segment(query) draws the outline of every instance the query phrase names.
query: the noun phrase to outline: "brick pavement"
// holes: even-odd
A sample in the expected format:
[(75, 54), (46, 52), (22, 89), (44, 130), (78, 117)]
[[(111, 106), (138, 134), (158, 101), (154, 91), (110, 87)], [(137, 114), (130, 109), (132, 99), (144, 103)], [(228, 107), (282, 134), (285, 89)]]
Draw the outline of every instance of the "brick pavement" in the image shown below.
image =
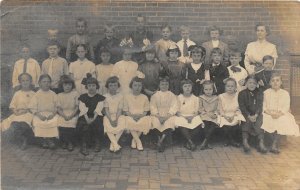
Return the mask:
[(114, 154), (105, 149), (98, 153), (91, 152), (90, 156), (85, 157), (79, 154), (78, 148), (71, 153), (62, 149), (50, 150), (43, 150), (36, 146), (31, 146), (25, 151), (20, 150), (14, 145), (3, 142), (2, 151), (2, 158), (1, 162), (2, 168), (2, 189), (86, 189), (90, 190), (95, 189), (119, 189), (134, 190), (138, 189), (167, 190), (171, 189), (186, 190), (192, 189), (205, 190), (215, 190), (220, 189), (237, 190), (259, 190), (270, 189), (275, 190), (286, 189), (293, 190), (300, 189), (300, 154), (298, 147), (300, 143), (300, 138), (289, 137), (284, 145), (281, 149), (282, 153), (279, 155), (268, 154), (262, 155), (253, 150), (250, 155), (245, 155), (241, 149), (223, 147), (215, 143), (214, 149), (210, 150), (191, 152), (178, 145), (168, 149), (163, 153), (158, 153), (154, 150), (146, 148), (142, 153), (125, 146), (120, 154)]

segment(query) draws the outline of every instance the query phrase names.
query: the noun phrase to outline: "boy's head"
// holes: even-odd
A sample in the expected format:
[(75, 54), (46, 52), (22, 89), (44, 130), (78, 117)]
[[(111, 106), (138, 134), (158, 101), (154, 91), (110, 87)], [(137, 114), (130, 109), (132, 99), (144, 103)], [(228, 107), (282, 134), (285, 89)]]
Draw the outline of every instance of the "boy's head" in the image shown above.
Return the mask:
[(87, 22), (86, 20), (82, 18), (78, 18), (76, 21), (76, 30), (77, 34), (81, 35), (85, 34), (87, 27)]
[(136, 25), (138, 31), (139, 30), (143, 30), (145, 26), (146, 22), (146, 20), (145, 16), (144, 16), (140, 14), (138, 14), (136, 19), (137, 27)]
[(75, 88), (75, 83), (73, 79), (68, 75), (62, 75), (60, 78), (59, 84), (58, 88), (62, 90), (60, 91), (65, 91), (65, 92), (67, 91), (68, 92)]
[(186, 26), (182, 25), (180, 28), (180, 31), (182, 39), (185, 40), (189, 39), (190, 32), (190, 28)]
[(164, 24), (161, 26), (162, 36), (164, 40), (169, 40), (171, 35), (172, 29), (170, 25), (168, 24)]
[(56, 29), (48, 29), (47, 33), (48, 31), (48, 40), (57, 40), (57, 38), (58, 30)]
[(172, 59), (173, 59), (177, 58), (181, 56), (181, 53), (179, 47), (175, 44), (171, 44), (169, 48), (168, 48), (166, 52), (166, 56)]
[(79, 59), (84, 59), (87, 52), (87, 48), (85, 44), (79, 44), (76, 49), (76, 53)]
[(24, 59), (29, 59), (30, 57), (30, 46), (27, 44), (23, 44), (21, 47), (21, 57)]
[(111, 56), (111, 52), (106, 48), (101, 48), (99, 53), (100, 59), (101, 57), (101, 62), (104, 63), (109, 63)]
[(273, 69), (274, 65), (274, 58), (272, 56), (268, 55), (267, 55), (263, 57), (263, 66), (265, 70), (269, 71)]
[(248, 90), (249, 89), (250, 91), (254, 91), (256, 89), (258, 81), (257, 80), (255, 76), (256, 75), (249, 75), (245, 80), (245, 84)]
[(106, 25), (105, 24), (104, 29), (105, 38), (109, 39), (109, 40), (113, 38), (115, 31), (115, 26), (111, 25)]
[(238, 66), (241, 60), (242, 60), (241, 56), (241, 52), (235, 51), (237, 52), (231, 52), (229, 56), (229, 58), (231, 65), (236, 66)]
[(54, 40), (50, 40), (47, 45), (47, 50), (48, 52), (50, 57), (57, 57), (60, 50), (60, 46), (58, 42)]
[(220, 64), (222, 59), (222, 52), (220, 48), (213, 48), (211, 52), (210, 58), (211, 56), (212, 63), (216, 64)]
[(208, 27), (207, 31), (209, 36), (211, 37), (211, 40), (219, 40), (220, 34), (221, 36), (223, 32), (219, 27), (215, 26), (212, 26)]

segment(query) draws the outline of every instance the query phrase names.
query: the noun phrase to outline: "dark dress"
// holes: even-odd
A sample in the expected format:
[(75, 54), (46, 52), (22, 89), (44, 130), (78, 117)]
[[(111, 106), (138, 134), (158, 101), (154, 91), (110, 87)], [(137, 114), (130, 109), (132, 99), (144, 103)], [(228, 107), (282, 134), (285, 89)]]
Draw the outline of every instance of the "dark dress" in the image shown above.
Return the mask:
[(193, 91), (192, 91), (195, 96), (200, 96), (198, 95), (202, 94), (202, 84), (199, 83), (201, 82), (195, 82), (198, 80), (202, 81), (201, 80), (205, 79), (205, 67), (203, 63), (200, 68), (196, 71), (193, 69), (191, 63), (190, 63), (186, 65), (185, 66), (183, 69), (183, 78), (185, 78), (190, 79), (193, 83)]
[(225, 92), (225, 88), (224, 79), (228, 78), (229, 77), (229, 73), (227, 68), (224, 65), (220, 64), (217, 66), (211, 66), (209, 70), (210, 72), (210, 79), (215, 83), (216, 89), (218, 95), (223, 93)]
[(169, 76), (170, 83), (169, 86), (169, 90), (175, 94), (175, 95), (179, 95), (181, 91), (181, 82), (184, 78), (183, 77), (184, 73), (183, 75), (184, 69), (183, 71), (184, 64), (179, 62), (180, 61), (172, 61), (168, 60), (168, 61), (162, 63), (163, 66), (165, 71), (165, 74)]

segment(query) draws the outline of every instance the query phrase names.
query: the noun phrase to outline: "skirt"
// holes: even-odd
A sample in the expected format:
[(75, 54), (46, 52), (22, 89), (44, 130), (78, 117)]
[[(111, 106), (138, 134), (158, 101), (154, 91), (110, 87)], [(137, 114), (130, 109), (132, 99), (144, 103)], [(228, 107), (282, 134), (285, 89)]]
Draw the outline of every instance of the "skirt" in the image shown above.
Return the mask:
[(164, 122), (164, 124), (161, 124), (158, 118), (154, 116), (150, 116), (151, 118), (152, 125), (152, 129), (156, 129), (160, 131), (161, 132), (165, 131), (167, 129), (173, 129), (174, 131), (175, 127), (175, 121), (176, 117), (174, 116), (171, 117)]
[(270, 133), (277, 131), (277, 133), (281, 135), (300, 136), (299, 129), (299, 127), (295, 120), (294, 116), (290, 113), (286, 113), (286, 114), (276, 119), (273, 119), (270, 115), (264, 114), (263, 115), (263, 123), (261, 128)]
[(30, 113), (25, 113), (27, 114), (19, 115), (18, 116), (13, 114), (9, 116), (9, 117), (2, 121), (1, 126), (1, 130), (4, 131), (8, 130), (11, 126), (11, 123), (14, 122), (24, 122), (28, 124), (30, 126), (31, 126), (32, 118), (33, 120), (33, 115)]
[[(73, 117), (71, 120), (66, 121), (62, 116), (58, 115), (58, 121), (57, 125), (60, 127), (72, 128), (76, 128), (76, 124), (78, 119), (78, 116)], [(64, 111), (64, 114), (67, 116), (71, 115), (73, 113), (72, 109), (71, 111)]]
[(175, 120), (175, 126), (178, 127), (182, 127), (190, 129), (194, 129), (200, 125), (204, 123), (203, 122), (200, 116), (196, 116), (192, 119), (191, 123), (188, 123), (187, 119), (183, 117), (176, 117)]
[[(37, 116), (34, 116), (33, 119), (32, 124), (34, 133), (36, 137), (58, 137), (59, 133), (58, 135), (58, 115), (55, 115), (53, 119), (49, 120), (45, 120), (45, 121), (40, 120)], [(51, 114), (48, 112), (42, 112), (44, 113), (40, 113), (45, 116), (49, 116)]]
[(104, 133), (108, 133), (117, 134), (121, 132), (125, 129), (125, 116), (121, 116), (118, 118), (118, 122), (116, 127), (113, 127), (110, 122), (108, 118), (105, 116), (103, 121), (104, 129)]
[(151, 127), (151, 120), (150, 116), (145, 116), (141, 118), (137, 121), (135, 121), (132, 117), (126, 116), (125, 117), (125, 126), (127, 130), (131, 130), (141, 132), (144, 134), (147, 134), (149, 131)]
[(237, 125), (241, 123), (241, 121), (246, 121), (242, 114), (237, 114), (239, 115), (235, 116), (232, 122), (228, 122), (224, 117), (218, 116), (218, 122), (220, 125), (220, 127), (227, 126), (233, 126)]

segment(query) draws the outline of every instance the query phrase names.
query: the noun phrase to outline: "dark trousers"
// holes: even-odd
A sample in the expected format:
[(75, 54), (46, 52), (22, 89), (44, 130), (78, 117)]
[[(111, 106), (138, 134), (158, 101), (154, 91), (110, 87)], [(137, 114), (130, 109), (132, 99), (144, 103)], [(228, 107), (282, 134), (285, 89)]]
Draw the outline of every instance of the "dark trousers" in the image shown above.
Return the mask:
[(60, 127), (58, 128), (59, 130), (59, 137), (62, 142), (73, 142), (74, 140), (75, 128)]
[(168, 141), (169, 141), (170, 144), (172, 144), (172, 134), (173, 130), (171, 129), (167, 129), (162, 132), (158, 131), (160, 130), (154, 129), (152, 130), (155, 135), (157, 138), (158, 141), (158, 138), (163, 136), (164, 135), (165, 135), (165, 139)]
[(215, 123), (210, 121), (204, 121), (205, 126), (204, 129), (205, 139), (210, 139), (211, 136), (215, 129), (216, 128), (219, 126)]
[(242, 126), (242, 133), (243, 139), (245, 138), (249, 138), (249, 135), (257, 136), (259, 140), (262, 140), (264, 137), (264, 133), (263, 129), (261, 129), (263, 118), (262, 120), (262, 115), (259, 115), (256, 120), (256, 122), (251, 122), (248, 118), (245, 123), (244, 121), (241, 126)]
[(90, 143), (100, 144), (100, 143), (104, 141), (104, 134), (103, 121), (103, 117), (101, 116), (97, 116), (95, 120), (92, 123), (88, 124), (84, 116), (80, 116), (78, 120), (77, 126), (80, 138), (81, 138), (81, 142), (85, 144)]
[(239, 125), (234, 125), (236, 126), (223, 126), (224, 134), (225, 134), (225, 138), (227, 138), (227, 141), (237, 141), (237, 137), (241, 136), (239, 135), (241, 134), (237, 134), (240, 132), (239, 127)]
[(28, 140), (30, 137), (31, 139), (34, 135), (31, 127), (25, 122), (12, 122), (13, 137), (17, 140), (22, 139), (26, 138), (24, 139)]
[(186, 140), (192, 140), (192, 139), (195, 135), (199, 134), (199, 133), (201, 129), (201, 127), (197, 126), (199, 127), (193, 128), (195, 129), (190, 129), (182, 127), (179, 127), (181, 133)]

